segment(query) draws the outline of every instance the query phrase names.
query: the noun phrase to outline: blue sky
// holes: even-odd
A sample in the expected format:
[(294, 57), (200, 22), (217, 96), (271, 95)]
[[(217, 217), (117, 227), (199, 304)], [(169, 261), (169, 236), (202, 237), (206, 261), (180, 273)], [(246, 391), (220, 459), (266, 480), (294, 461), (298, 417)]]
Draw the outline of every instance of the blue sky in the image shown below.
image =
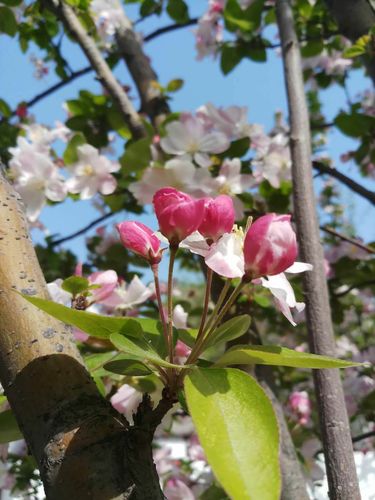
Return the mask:
[[(269, 61), (263, 64), (255, 63), (245, 60), (229, 76), (223, 76), (219, 67), (219, 61), (208, 58), (197, 62), (194, 47), (193, 27), (187, 27), (161, 36), (147, 43), (145, 50), (150, 57), (162, 85), (175, 78), (184, 78), (185, 84), (181, 90), (175, 94), (171, 103), (173, 110), (193, 110), (209, 101), (218, 106), (237, 105), (249, 107), (249, 122), (263, 124), (267, 130), (273, 126), (273, 117), (276, 110), (286, 110), (286, 103), (281, 58), (273, 51), (268, 52)], [(53, 70), (42, 80), (36, 80), (33, 76), (33, 67), (29, 60), (31, 52), (38, 56), (38, 50), (33, 46), (27, 54), (21, 54), (16, 41), (1, 35), (0, 68), (2, 79), (2, 93), (13, 108), (21, 101), (29, 99), (58, 81)], [(90, 202), (74, 202), (68, 200), (59, 206), (47, 207), (43, 212), (41, 219), (51, 232), (66, 235), (84, 226), (99, 215)], [(66, 116), (61, 104), (66, 100), (74, 98), (82, 88), (100, 93), (100, 85), (96, 82), (93, 73), (80, 78), (37, 104), (31, 110), (38, 122), (52, 125), (57, 120), (64, 120)], [(375, 230), (371, 205), (347, 189), (342, 187), (343, 198), (348, 207), (345, 215), (357, 228), (357, 233), (366, 241), (375, 240)], [(336, 85), (323, 93), (324, 109), (328, 121), (342, 108), (346, 107), (346, 98), (343, 90)], [(340, 155), (356, 143), (336, 132), (329, 132), (327, 150), (337, 162)], [(65, 40), (62, 46), (65, 55), (75, 71), (88, 63), (78, 47)], [(349, 81), (349, 91), (352, 97), (370, 86), (370, 80), (364, 77), (362, 71), (354, 71)], [(158, 27), (171, 23), (167, 18), (151, 17), (136, 27), (146, 35)], [(361, 178), (355, 165), (337, 163), (338, 167), (354, 179), (374, 190), (375, 183)], [(85, 257), (84, 236), (71, 241), (68, 245), (83, 261)], [(124, 65), (120, 63), (115, 73), (120, 81), (133, 87), (132, 95), (136, 92)], [(206, 2), (192, 2), (191, 16), (200, 15), (205, 6)], [(137, 19), (135, 6), (129, 5), (126, 10), (132, 19)], [(35, 232), (34, 238), (41, 242), (41, 235)], [(112, 220), (120, 220), (125, 218), (124, 214)], [(153, 224), (149, 215), (146, 222)], [(133, 100), (136, 107), (139, 101)]]

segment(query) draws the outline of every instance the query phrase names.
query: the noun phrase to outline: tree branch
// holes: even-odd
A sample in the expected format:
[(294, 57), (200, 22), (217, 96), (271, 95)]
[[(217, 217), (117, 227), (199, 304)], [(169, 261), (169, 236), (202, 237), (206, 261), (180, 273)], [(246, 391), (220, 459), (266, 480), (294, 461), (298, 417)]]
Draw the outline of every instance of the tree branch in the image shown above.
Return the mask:
[(76, 237), (80, 236), (84, 234), (89, 230), (94, 227), (98, 224), (106, 220), (114, 215), (120, 212), (109, 212), (94, 220), (87, 225), (82, 228), (71, 234), (56, 240), (52, 240), (49, 244), (50, 247), (54, 247), (59, 245)]
[(153, 69), (149, 57), (145, 54), (136, 34), (133, 29), (131, 22), (124, 13), (116, 30), (115, 36), (120, 53), (121, 53), (136, 86), (141, 100), (141, 111), (148, 115), (152, 121), (156, 126), (164, 120), (166, 116), (170, 111), (167, 101), (157, 85), (155, 85), (158, 79), (156, 72)]
[(331, 235), (344, 241), (348, 242), (357, 247), (371, 254), (375, 254), (375, 248), (373, 248), (363, 243), (357, 239), (348, 236), (338, 232), (332, 228), (327, 226), (320, 226), (320, 229), (325, 232)]
[(199, 18), (193, 18), (188, 21), (188, 22), (180, 24), (171, 24), (157, 29), (144, 37), (144, 41), (147, 42), (163, 34), (183, 28), (197, 24), (199, 20)]
[[(292, 162), (293, 190), (293, 198), (301, 256), (304, 261), (313, 264), (314, 270), (304, 275), (304, 288), (307, 300), (306, 317), (311, 351), (320, 354), (335, 355), (335, 343), (331, 319), (327, 284), (323, 264), (323, 250), (320, 244), (318, 219), (315, 204), (315, 197), (313, 188), (309, 118), (305, 95), (299, 46), (295, 30), (292, 10), (288, 0), (276, 0), (276, 13), (282, 47), (285, 82), (287, 92), (291, 132), (290, 137), (290, 146)], [(349, 424), (346, 409), (342, 385), (338, 369), (314, 370), (314, 382), (317, 398), (329, 488), (330, 500), (360, 500), (360, 494), (353, 455)]]
[(117, 104), (119, 110), (132, 133), (135, 138), (140, 138), (146, 136), (146, 131), (141, 119), (119, 82), (117, 81), (108, 65), (102, 56), (95, 43), (90, 37), (80, 22), (73, 9), (62, 0), (46, 0), (46, 4), (54, 11), (77, 42), (85, 54), (103, 85)]
[(327, 174), (337, 179), (342, 183), (361, 196), (368, 200), (371, 204), (375, 205), (375, 192), (369, 190), (360, 184), (343, 174), (339, 171), (321, 162), (313, 161), (312, 164), (313, 168), (318, 171), (322, 174)]

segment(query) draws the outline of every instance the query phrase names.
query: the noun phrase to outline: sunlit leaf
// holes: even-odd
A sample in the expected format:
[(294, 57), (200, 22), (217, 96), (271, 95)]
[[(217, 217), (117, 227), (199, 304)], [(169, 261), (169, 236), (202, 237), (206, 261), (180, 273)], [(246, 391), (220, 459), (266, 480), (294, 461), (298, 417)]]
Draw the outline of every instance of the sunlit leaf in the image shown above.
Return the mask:
[(187, 403), (205, 453), (214, 473), (230, 497), (236, 500), (248, 499), (275, 500), (279, 498), (280, 486), (278, 426), (271, 403), (262, 389), (252, 377), (239, 370), (233, 369), (196, 369), (190, 371), (185, 380), (185, 391)]
[(236, 346), (226, 352), (216, 363), (216, 365), (253, 364), (273, 365), (282, 366), (317, 369), (332, 368), (343, 368), (362, 365), (359, 363), (346, 361), (330, 357), (301, 352), (278, 346), (269, 346), (257, 345), (245, 346)]

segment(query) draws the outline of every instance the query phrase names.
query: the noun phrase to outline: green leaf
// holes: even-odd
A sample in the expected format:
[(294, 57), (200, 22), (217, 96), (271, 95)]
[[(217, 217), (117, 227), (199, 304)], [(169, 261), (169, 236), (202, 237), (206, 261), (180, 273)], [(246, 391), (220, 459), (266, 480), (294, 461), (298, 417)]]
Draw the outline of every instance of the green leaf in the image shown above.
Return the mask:
[(145, 365), (137, 360), (129, 359), (129, 356), (119, 355), (114, 359), (104, 364), (104, 369), (110, 372), (122, 375), (133, 376), (144, 376), (148, 375), (153, 372)]
[(195, 424), (200, 441), (215, 475), (230, 497), (234, 499), (249, 499), (274, 500), (279, 498), (280, 491), (279, 450), (278, 427), (271, 403), (262, 389), (252, 377), (237, 369), (196, 369), (190, 371), (185, 379), (185, 392), (189, 410)]
[(221, 325), (217, 329), (212, 335), (211, 339), (207, 343), (207, 348), (214, 345), (232, 340), (239, 337), (245, 333), (246, 333), (249, 328), (251, 320), (250, 315), (243, 315), (232, 318)]
[(63, 154), (63, 159), (65, 164), (68, 165), (72, 164), (78, 161), (78, 157), (77, 148), (87, 142), (83, 134), (81, 133), (77, 133), (72, 137), (68, 143), (66, 148)]
[(76, 310), (51, 301), (32, 296), (22, 295), (22, 297), (40, 309), (59, 320), (76, 327), (94, 337), (108, 339), (112, 333), (121, 332), (130, 336), (139, 337), (142, 333), (142, 329), (139, 322), (131, 318), (119, 318), (99, 315), (85, 311)]
[(362, 365), (362, 364), (309, 353), (301, 352), (278, 346), (267, 346), (259, 345), (247, 346), (243, 346), (236, 346), (225, 353), (216, 363), (216, 365), (251, 364), (255, 364), (284, 366), (302, 368), (320, 369), (327, 368), (343, 368)]
[(353, 112), (352, 114), (341, 113), (337, 115), (334, 121), (335, 125), (345, 134), (351, 137), (360, 137), (368, 133), (375, 128), (375, 118), (368, 115)]
[(9, 117), (11, 114), (11, 109), (7, 103), (2, 99), (0, 99), (0, 114), (5, 117)]
[(145, 338), (129, 338), (117, 333), (115, 333), (110, 336), (110, 340), (118, 350), (122, 351), (140, 361), (148, 361), (159, 366), (178, 368), (189, 368), (189, 366), (182, 366), (170, 363), (159, 356), (156, 351), (152, 348), (151, 344), (147, 342)]
[(7, 410), (0, 413), (0, 444), (2, 444), (21, 439), (23, 439), (23, 436), (19, 428), (18, 424), (14, 415), (11, 410)]
[(230, 72), (237, 66), (244, 56), (243, 52), (240, 49), (237, 45), (230, 45), (226, 44), (222, 47), (221, 54), (220, 66), (224, 76)]
[(228, 150), (218, 155), (221, 158), (240, 158), (244, 156), (248, 151), (250, 146), (250, 139), (249, 137), (246, 137), (242, 138), (232, 142)]
[(197, 336), (198, 332), (198, 329), (194, 329), (190, 328), (188, 329), (178, 329), (178, 338), (183, 342), (190, 347), (193, 347), (196, 341)]
[(88, 279), (85, 278), (81, 276), (70, 276), (63, 281), (61, 285), (61, 288), (66, 291), (70, 293), (74, 296), (81, 293), (85, 291), (89, 288), (90, 285)]
[(4, 6), (0, 6), (0, 32), (4, 33), (13, 38), (17, 31), (17, 23), (16, 18), (13, 12), (10, 8)]
[(258, 28), (260, 24), (264, 1), (262, 0), (256, 0), (246, 9), (242, 9), (236, 0), (228, 0), (224, 10), (224, 17), (226, 26), (228, 30), (233, 31), (240, 29), (241, 31), (250, 32)]
[(151, 142), (150, 138), (144, 138), (137, 141), (127, 145), (125, 152), (120, 159), (121, 166), (124, 172), (132, 172), (143, 169), (148, 166), (151, 160), (151, 156), (150, 147)]
[(173, 79), (168, 83), (166, 88), (167, 92), (175, 92), (182, 88), (183, 84), (184, 84), (184, 80), (180, 79)]
[(170, 17), (178, 23), (183, 24), (189, 21), (189, 15), (188, 8), (186, 4), (183, 0), (169, 0), (167, 7), (167, 11)]
[(208, 488), (199, 496), (199, 500), (230, 500), (223, 489), (217, 485), (213, 484)]
[(111, 352), (99, 353), (90, 355), (84, 358), (85, 363), (87, 367), (90, 372), (91, 373), (103, 367), (103, 365), (109, 361), (110, 360), (114, 358), (115, 354), (113, 351)]

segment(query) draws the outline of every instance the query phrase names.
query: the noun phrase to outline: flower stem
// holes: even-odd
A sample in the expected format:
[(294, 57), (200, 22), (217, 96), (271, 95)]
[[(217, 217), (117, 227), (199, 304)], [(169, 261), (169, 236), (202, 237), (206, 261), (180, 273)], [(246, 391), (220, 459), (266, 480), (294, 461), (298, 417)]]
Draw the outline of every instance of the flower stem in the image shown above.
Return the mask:
[(201, 338), (204, 332), (207, 317), (208, 313), (208, 309), (211, 291), (213, 272), (210, 268), (207, 268), (207, 276), (204, 303), (203, 311), (199, 328), (197, 336), (197, 341)]
[(196, 344), (190, 356), (186, 362), (186, 364), (192, 363), (196, 361), (196, 360), (204, 349), (215, 330), (222, 320), (241, 292), (243, 287), (248, 281), (242, 280), (233, 291), (231, 295), (226, 303), (217, 316), (209, 330), (206, 336), (201, 338)]
[(213, 311), (206, 325), (205, 324), (204, 332), (208, 331), (209, 330), (219, 311), (225, 299), (226, 298), (231, 285), (232, 279), (228, 278), (225, 283), (220, 293), (217, 303), (216, 303)]
[(160, 285), (158, 273), (158, 264), (153, 264), (151, 267), (153, 273), (155, 286), (155, 292), (157, 300), (159, 312), (160, 317), (162, 324), (164, 339), (167, 350), (169, 350), (169, 346), (168, 327), (164, 312), (161, 296)]
[(178, 250), (178, 246), (170, 245), (170, 257), (168, 275), (168, 343), (169, 359), (170, 363), (173, 363), (173, 289), (172, 291), (173, 285), (173, 271), (176, 254)]

